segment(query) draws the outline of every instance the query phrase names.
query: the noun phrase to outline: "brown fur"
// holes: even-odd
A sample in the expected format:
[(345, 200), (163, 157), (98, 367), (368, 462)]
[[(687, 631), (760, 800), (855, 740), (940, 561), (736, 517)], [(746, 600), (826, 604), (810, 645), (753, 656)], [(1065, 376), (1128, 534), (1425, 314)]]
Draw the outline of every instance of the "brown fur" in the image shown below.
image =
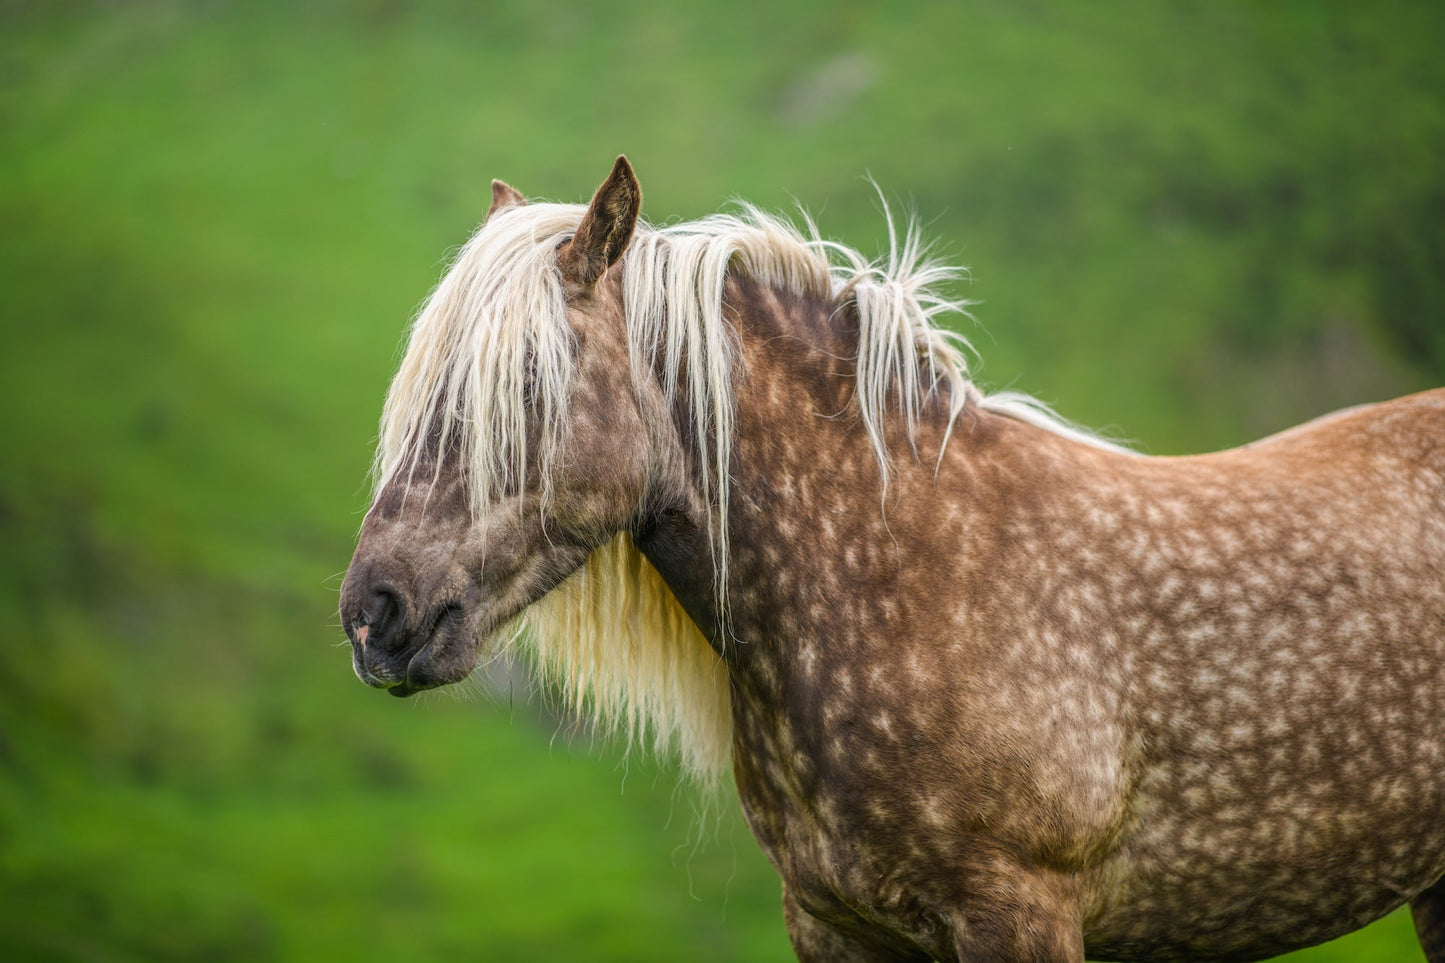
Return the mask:
[(1445, 390), (1360, 408), (1230, 452), (1183, 458), (1141, 458), (1090, 447), (969, 404), (941, 455), (947, 398), (931, 403), (913, 451), (898, 437), (887, 492), (851, 398), (857, 321), (838, 305), (732, 276), (724, 296), (738, 345), (726, 633), (720, 628), (706, 513), (685, 412), (663, 408), (661, 391), (631, 389), (614, 262), (636, 216), (636, 182), (620, 160), (569, 256), (579, 375), (570, 459), (545, 530), (526, 505), (506, 525), (470, 521), (457, 471), (429, 501), (393, 482), (368, 516), (340, 608), (363, 677), (401, 693), (461, 678), (477, 658), (468, 641), (537, 598), (615, 532), (627, 530), (721, 653), (732, 681), (735, 778), (751, 828), (783, 879), (785, 916), (800, 959), (1083, 960), (1258, 959), (1342, 935), (1410, 900), (1431, 963), (1445, 957), (1445, 531)]

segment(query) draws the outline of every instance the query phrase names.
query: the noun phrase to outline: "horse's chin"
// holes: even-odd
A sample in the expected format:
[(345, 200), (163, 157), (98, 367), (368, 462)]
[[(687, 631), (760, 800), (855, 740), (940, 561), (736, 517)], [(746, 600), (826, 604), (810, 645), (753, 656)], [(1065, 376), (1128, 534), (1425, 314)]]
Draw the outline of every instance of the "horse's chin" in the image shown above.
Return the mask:
[(445, 647), (438, 649), (434, 638), (417, 653), (407, 665), (405, 677), (398, 683), (387, 688), (388, 694), (398, 697), (406, 697), (422, 691), (430, 690), (461, 682), (469, 676), (479, 662), (475, 641), (452, 640)]
[(413, 688), (404, 681), (385, 690), (388, 694), (400, 698), (410, 697), (423, 689)]
[(402, 698), (424, 691), (460, 682), (469, 676), (479, 663), (480, 657), (476, 619), (467, 615), (459, 608), (447, 608), (438, 618), (425, 641), (415, 648), (400, 671), (392, 670), (393, 681), (369, 672), (359, 674), (368, 684), (385, 689), (390, 695)]

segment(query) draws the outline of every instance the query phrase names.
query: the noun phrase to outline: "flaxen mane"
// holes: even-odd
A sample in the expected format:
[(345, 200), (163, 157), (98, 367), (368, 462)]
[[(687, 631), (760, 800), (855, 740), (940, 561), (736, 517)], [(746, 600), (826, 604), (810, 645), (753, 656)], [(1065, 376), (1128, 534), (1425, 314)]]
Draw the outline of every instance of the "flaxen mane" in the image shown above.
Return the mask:
[[(856, 308), (859, 333), (856, 367), (858, 411), (886, 483), (891, 465), (884, 427), (893, 418), (910, 441), (923, 407), (934, 395), (947, 400), (949, 428), (968, 402), (1093, 444), (1108, 444), (1065, 423), (1027, 395), (979, 393), (968, 376), (963, 337), (937, 325), (938, 319), (964, 316), (967, 304), (939, 291), (958, 272), (929, 260), (913, 223), (900, 236), (885, 206), (891, 244), (886, 259), (873, 263), (846, 246), (821, 239), (810, 220), (805, 234), (787, 221), (746, 206), (739, 212), (660, 228), (639, 223), (621, 270), (634, 380), (661, 370), (669, 403), (681, 394), (692, 417), (704, 492), (713, 510), (708, 533), (720, 588), (726, 584), (728, 564), (728, 477), (733, 421), (733, 339), (721, 304), (725, 277), (733, 270), (791, 291)], [(384, 408), (376, 466), (377, 490), (396, 474), (428, 470), (424, 443), (430, 438), (460, 453), (474, 516), (519, 505), (528, 464), (534, 464), (544, 507), (551, 492), (550, 471), (567, 448), (572, 336), (556, 259), (557, 248), (580, 225), (585, 206), (542, 203), (503, 207), (475, 233), (421, 310)], [(629, 745), (647, 740), (661, 753), (676, 751), (689, 775), (712, 784), (729, 761), (731, 722), (725, 666), (625, 533), (593, 553), (581, 570), (497, 632), (497, 650), (527, 646), (543, 677), (560, 683), (572, 710), (594, 716), (604, 730), (623, 733)], [(534, 419), (538, 451), (528, 452), (528, 419)]]

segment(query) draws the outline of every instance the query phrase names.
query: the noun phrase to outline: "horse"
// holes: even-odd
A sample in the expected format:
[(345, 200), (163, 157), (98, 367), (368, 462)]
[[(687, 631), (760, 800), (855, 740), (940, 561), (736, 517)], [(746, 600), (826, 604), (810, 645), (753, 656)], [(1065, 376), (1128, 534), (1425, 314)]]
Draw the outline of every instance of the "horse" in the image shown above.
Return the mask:
[(494, 652), (525, 651), (571, 706), (627, 740), (678, 757), (684, 775), (710, 786), (730, 767), (748, 825), (783, 881), (783, 919), (800, 960), (1255, 960), (1351, 932), (1408, 901), (1427, 960), (1445, 962), (1445, 388), (1337, 413), (1233, 450), (1188, 457), (1147, 457), (1072, 426), (1024, 394), (986, 394), (969, 379), (967, 344), (942, 326), (968, 306), (943, 294), (951, 270), (928, 259), (915, 223), (897, 226), (885, 202), (890, 248), (872, 261), (801, 222), (750, 208), (657, 228), (640, 219), (641, 187), (622, 156), (588, 205), (532, 203), (498, 180), (485, 219), (420, 310), (382, 411), (372, 502), (341, 590), (340, 614), (358, 677), (398, 697), (459, 681)]

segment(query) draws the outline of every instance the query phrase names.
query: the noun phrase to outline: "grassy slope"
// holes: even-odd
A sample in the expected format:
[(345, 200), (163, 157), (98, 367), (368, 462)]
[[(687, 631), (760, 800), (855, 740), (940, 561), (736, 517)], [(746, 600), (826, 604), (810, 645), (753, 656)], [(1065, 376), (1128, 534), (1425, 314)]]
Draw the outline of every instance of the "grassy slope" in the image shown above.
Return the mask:
[[(434, 698), (413, 709), (379, 698), (350, 679), (330, 609), (363, 499), (368, 445), (404, 320), (484, 209), (491, 175), (557, 198), (583, 198), (621, 149), (638, 164), (652, 218), (696, 216), (735, 194), (775, 207), (798, 197), (833, 235), (873, 249), (880, 224), (861, 171), (913, 200), (948, 253), (974, 266), (984, 381), (1034, 389), (1083, 422), (1111, 425), (1159, 452), (1231, 444), (1332, 407), (1445, 381), (1440, 321), (1445, 73), (1434, 52), (1440, 16), (1408, 7), (1322, 14), (1303, 4), (1250, 13), (1203, 6), (1028, 9), (1006, 4), (886, 13), (861, 5), (733, 5), (731, 14), (517, 3), (487, 11), (310, 5), (306, 11), (160, 4), (10, 14), (0, 40), (0, 275), (7, 349), (0, 361), (0, 396), (13, 434), (0, 484), (0, 619), (0, 941), (21, 955), (97, 959), (445, 956), (488, 950), (497, 958), (785, 958), (773, 877), (735, 816), (724, 816), (719, 841), (693, 854), (690, 808), (653, 764), (634, 760), (625, 783), (612, 755), (571, 748), (528, 708)], [(1308, 959), (1410, 959), (1409, 923), (1399, 916)]]

